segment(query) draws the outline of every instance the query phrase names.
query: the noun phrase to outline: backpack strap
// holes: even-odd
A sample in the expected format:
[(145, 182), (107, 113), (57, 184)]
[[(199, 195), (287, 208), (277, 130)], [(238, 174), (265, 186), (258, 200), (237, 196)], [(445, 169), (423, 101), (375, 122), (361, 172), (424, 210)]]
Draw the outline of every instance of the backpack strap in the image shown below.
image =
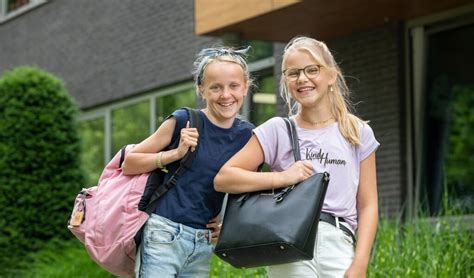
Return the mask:
[(299, 146), (298, 137), (295, 124), (293, 120), (289, 118), (285, 117), (281, 117), (285, 122), (292, 147), (295, 162), (301, 160), (301, 155), (299, 150)]
[[(199, 147), (199, 143), (194, 152), (188, 151), (185, 155), (181, 160), (178, 168), (165, 184), (167, 188), (165, 192), (159, 196), (164, 194), (168, 189), (176, 185), (179, 177), (181, 177), (184, 172), (191, 167), (193, 161), (196, 155), (197, 151)], [(202, 124), (203, 126), (202, 120), (199, 114), (198, 110), (193, 109), (189, 108), (183, 108), (188, 111), (189, 119), (191, 127), (196, 127), (199, 134), (202, 129)], [(160, 190), (160, 187), (157, 189)]]
[(127, 145), (126, 145), (122, 147), (121, 151), (121, 155), (119, 165), (119, 167), (117, 168), (121, 168), (125, 158), (125, 154), (127, 153), (125, 153)]
[[(178, 167), (171, 177), (168, 180), (157, 187), (144, 211), (148, 214), (150, 214), (155, 210), (157, 203), (158, 199), (162, 196), (171, 188), (176, 185), (178, 180), (183, 174), (186, 170), (190, 168), (196, 155), (199, 145), (198, 143), (194, 152), (188, 151), (186, 154), (181, 160)], [(202, 132), (203, 126), (203, 122), (198, 110), (191, 108), (183, 107), (188, 113), (191, 128), (192, 127), (197, 128), (199, 134)]]

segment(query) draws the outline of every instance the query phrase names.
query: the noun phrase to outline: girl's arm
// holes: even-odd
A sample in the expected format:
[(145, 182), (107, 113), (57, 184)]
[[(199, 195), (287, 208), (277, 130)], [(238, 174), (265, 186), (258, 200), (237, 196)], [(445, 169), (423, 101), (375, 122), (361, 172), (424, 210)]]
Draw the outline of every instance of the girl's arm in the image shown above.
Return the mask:
[(214, 180), (214, 187), (216, 191), (232, 193), (237, 193), (250, 192), (275, 188), (285, 187), (299, 182), (306, 179), (313, 174), (312, 166), (310, 162), (306, 161), (299, 161), (283, 172), (256, 172), (258, 166), (264, 162), (264, 154), (261, 146), (256, 136), (254, 134), (247, 144), (226, 163), (220, 170)]
[[(159, 152), (165, 148), (171, 143), (172, 137), (176, 124), (176, 119), (172, 116), (160, 126), (157, 131), (133, 148), (126, 156), (123, 164), (122, 165), (122, 170), (125, 175), (134, 175), (149, 172), (157, 168), (157, 157)], [(161, 164), (164, 166), (180, 159), (185, 155), (189, 148), (193, 151), (197, 145), (198, 133), (196, 128), (189, 128), (189, 121), (185, 128), (181, 129), (180, 140), (178, 148), (162, 152), (161, 157)]]
[(344, 277), (365, 277), (371, 251), (375, 237), (378, 221), (378, 199), (377, 192), (375, 152), (374, 152), (361, 162), (360, 169), (360, 180), (357, 195), (358, 228), (358, 240), (356, 246), (355, 255), (352, 264), (346, 272)]

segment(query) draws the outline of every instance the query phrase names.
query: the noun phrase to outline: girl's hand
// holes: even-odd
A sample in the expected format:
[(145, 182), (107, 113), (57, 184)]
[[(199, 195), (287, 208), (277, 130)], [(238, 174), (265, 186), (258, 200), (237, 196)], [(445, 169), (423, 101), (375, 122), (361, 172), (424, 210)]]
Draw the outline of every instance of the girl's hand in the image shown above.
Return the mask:
[(190, 128), (189, 125), (189, 120), (186, 124), (186, 127), (181, 129), (179, 145), (178, 146), (178, 153), (181, 158), (185, 156), (185, 155), (190, 148), (193, 153), (197, 145), (199, 135), (196, 128)]
[(366, 268), (365, 268), (361, 266), (351, 265), (346, 271), (344, 275), (344, 278), (365, 278), (366, 276)]
[(308, 178), (312, 175), (313, 175), (313, 167), (311, 163), (312, 162), (305, 160), (307, 161), (299, 161), (295, 162), (292, 166), (285, 171), (283, 172), (285, 177), (286, 177), (286, 183), (287, 185), (291, 185), (296, 184)]
[(221, 228), (221, 224), (219, 221), (218, 216), (217, 216), (210, 220), (206, 226), (208, 229), (212, 230), (212, 237), (211, 241), (212, 243), (216, 243), (220, 233)]

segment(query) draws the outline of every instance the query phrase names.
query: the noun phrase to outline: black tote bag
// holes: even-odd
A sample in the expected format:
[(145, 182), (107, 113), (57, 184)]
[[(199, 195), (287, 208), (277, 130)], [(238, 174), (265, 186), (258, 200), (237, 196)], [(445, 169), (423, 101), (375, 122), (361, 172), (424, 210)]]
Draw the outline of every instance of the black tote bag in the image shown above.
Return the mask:
[[(218, 242), (214, 251), (217, 256), (237, 268), (265, 266), (312, 259), (318, 223), (329, 180), (329, 174), (325, 172), (316, 174), (300, 183), (280, 190), (255, 192), (239, 194), (229, 194), (222, 227)], [(284, 118), (292, 144), (295, 161), (300, 160), (299, 145), (295, 125), (291, 119)]]

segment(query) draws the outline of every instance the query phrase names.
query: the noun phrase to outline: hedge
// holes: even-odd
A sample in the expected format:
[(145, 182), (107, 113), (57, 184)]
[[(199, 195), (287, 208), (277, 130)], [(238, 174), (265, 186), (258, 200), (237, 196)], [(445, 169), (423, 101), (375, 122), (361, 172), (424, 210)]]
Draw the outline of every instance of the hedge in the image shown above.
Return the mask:
[(0, 255), (0, 268), (4, 271), (15, 264), (22, 255), (39, 249), (51, 238), (69, 238), (70, 234), (66, 227), (75, 195), (80, 189), (84, 180), (84, 173), (80, 165), (80, 143), (77, 119), (79, 109), (66, 91), (62, 81), (53, 75), (34, 67), (20, 67), (5, 73), (0, 79)]

